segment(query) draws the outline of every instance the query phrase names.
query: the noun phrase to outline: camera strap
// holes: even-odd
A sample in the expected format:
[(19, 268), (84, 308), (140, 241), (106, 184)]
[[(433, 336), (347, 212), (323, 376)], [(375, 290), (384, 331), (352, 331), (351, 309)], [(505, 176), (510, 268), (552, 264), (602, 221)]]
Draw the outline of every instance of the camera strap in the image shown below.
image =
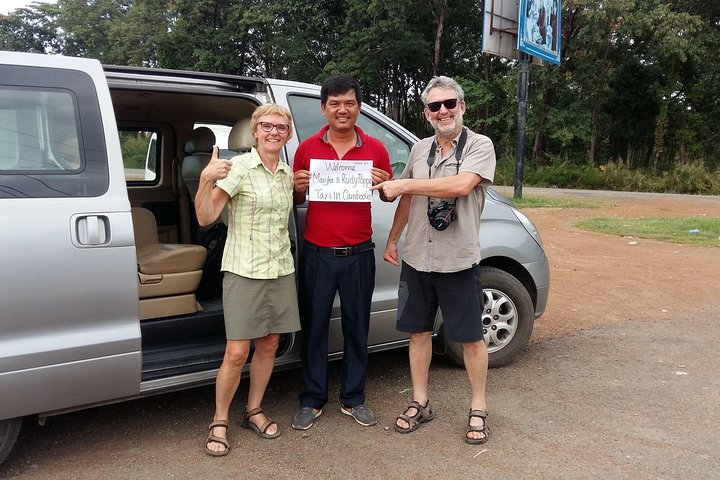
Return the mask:
[[(462, 156), (467, 140), (467, 128), (463, 127), (462, 131), (458, 140), (455, 151), (456, 167), (456, 176), (459, 172), (459, 166), (461, 162)], [(431, 172), (431, 168), (435, 161), (437, 146), (436, 140), (434, 138), (433, 140), (427, 160), (428, 168), (428, 174), (429, 178), (432, 178)], [(428, 196), (428, 208), (430, 205), (430, 199)], [(457, 201), (457, 197), (453, 201), (454, 205)]]

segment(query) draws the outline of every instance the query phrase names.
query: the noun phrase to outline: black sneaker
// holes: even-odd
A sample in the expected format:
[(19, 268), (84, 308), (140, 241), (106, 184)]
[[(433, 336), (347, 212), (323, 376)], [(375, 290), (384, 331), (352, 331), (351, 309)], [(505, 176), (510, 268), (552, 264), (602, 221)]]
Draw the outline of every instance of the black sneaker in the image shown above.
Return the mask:
[(310, 428), (313, 424), (315, 419), (322, 414), (322, 409), (316, 410), (311, 407), (300, 407), (300, 408), (294, 417), (292, 424), (292, 427), (297, 430), (306, 430)]
[(364, 426), (371, 426), (377, 424), (377, 418), (373, 412), (369, 408), (364, 405), (359, 405), (352, 408), (341, 407), (341, 412), (346, 415), (350, 416), (354, 418), (356, 422)]

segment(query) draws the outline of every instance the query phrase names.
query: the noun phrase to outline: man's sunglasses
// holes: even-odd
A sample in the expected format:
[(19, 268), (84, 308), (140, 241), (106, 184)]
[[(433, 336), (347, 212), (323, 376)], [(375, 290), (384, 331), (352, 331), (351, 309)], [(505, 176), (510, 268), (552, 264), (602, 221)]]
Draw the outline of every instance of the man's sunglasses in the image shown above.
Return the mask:
[(271, 132), (274, 127), (279, 134), (284, 134), (288, 132), (289, 128), (289, 124), (275, 124), (268, 122), (259, 122), (261, 129), (265, 132)]
[(449, 110), (453, 109), (457, 106), (458, 100), (457, 98), (453, 99), (447, 99), (443, 101), (439, 101), (428, 103), (427, 106), (428, 110), (432, 112), (438, 112), (443, 105)]

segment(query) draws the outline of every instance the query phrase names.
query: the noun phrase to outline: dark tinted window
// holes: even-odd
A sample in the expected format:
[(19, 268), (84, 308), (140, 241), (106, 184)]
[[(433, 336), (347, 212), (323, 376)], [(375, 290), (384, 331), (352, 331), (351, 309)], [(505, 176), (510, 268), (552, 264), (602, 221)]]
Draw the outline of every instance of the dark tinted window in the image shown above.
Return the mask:
[(99, 196), (107, 190), (109, 182), (106, 151), (99, 106), (92, 80), (82, 72), (1, 65), (0, 70), (0, 197), (44, 197)]

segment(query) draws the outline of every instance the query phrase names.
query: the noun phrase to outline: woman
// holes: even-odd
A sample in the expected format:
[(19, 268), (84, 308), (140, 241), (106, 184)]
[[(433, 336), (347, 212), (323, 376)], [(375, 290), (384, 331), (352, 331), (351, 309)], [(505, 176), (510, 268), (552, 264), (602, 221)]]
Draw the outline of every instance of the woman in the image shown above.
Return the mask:
[(290, 250), (288, 222), (293, 203), (293, 171), (280, 158), (280, 152), (292, 135), (291, 114), (285, 107), (268, 103), (256, 109), (252, 116), (251, 126), (257, 145), (248, 153), (227, 160), (219, 159), (216, 146), (209, 164), (202, 172), (195, 202), (197, 219), (201, 227), (213, 223), (228, 203), (228, 236), (223, 255), (223, 303), (227, 342), (224, 358), (216, 379), (216, 407), (205, 448), (207, 455), (224, 457), (230, 449), (227, 439), (229, 408), (239, 384), (243, 367), (247, 360), (252, 339), (255, 349), (250, 370), (250, 384), (247, 403), (241, 425), (254, 431), (263, 438), (275, 438), (280, 435), (279, 427), (262, 412), (261, 403), (272, 372), (280, 334), (300, 330), (293, 259)]

